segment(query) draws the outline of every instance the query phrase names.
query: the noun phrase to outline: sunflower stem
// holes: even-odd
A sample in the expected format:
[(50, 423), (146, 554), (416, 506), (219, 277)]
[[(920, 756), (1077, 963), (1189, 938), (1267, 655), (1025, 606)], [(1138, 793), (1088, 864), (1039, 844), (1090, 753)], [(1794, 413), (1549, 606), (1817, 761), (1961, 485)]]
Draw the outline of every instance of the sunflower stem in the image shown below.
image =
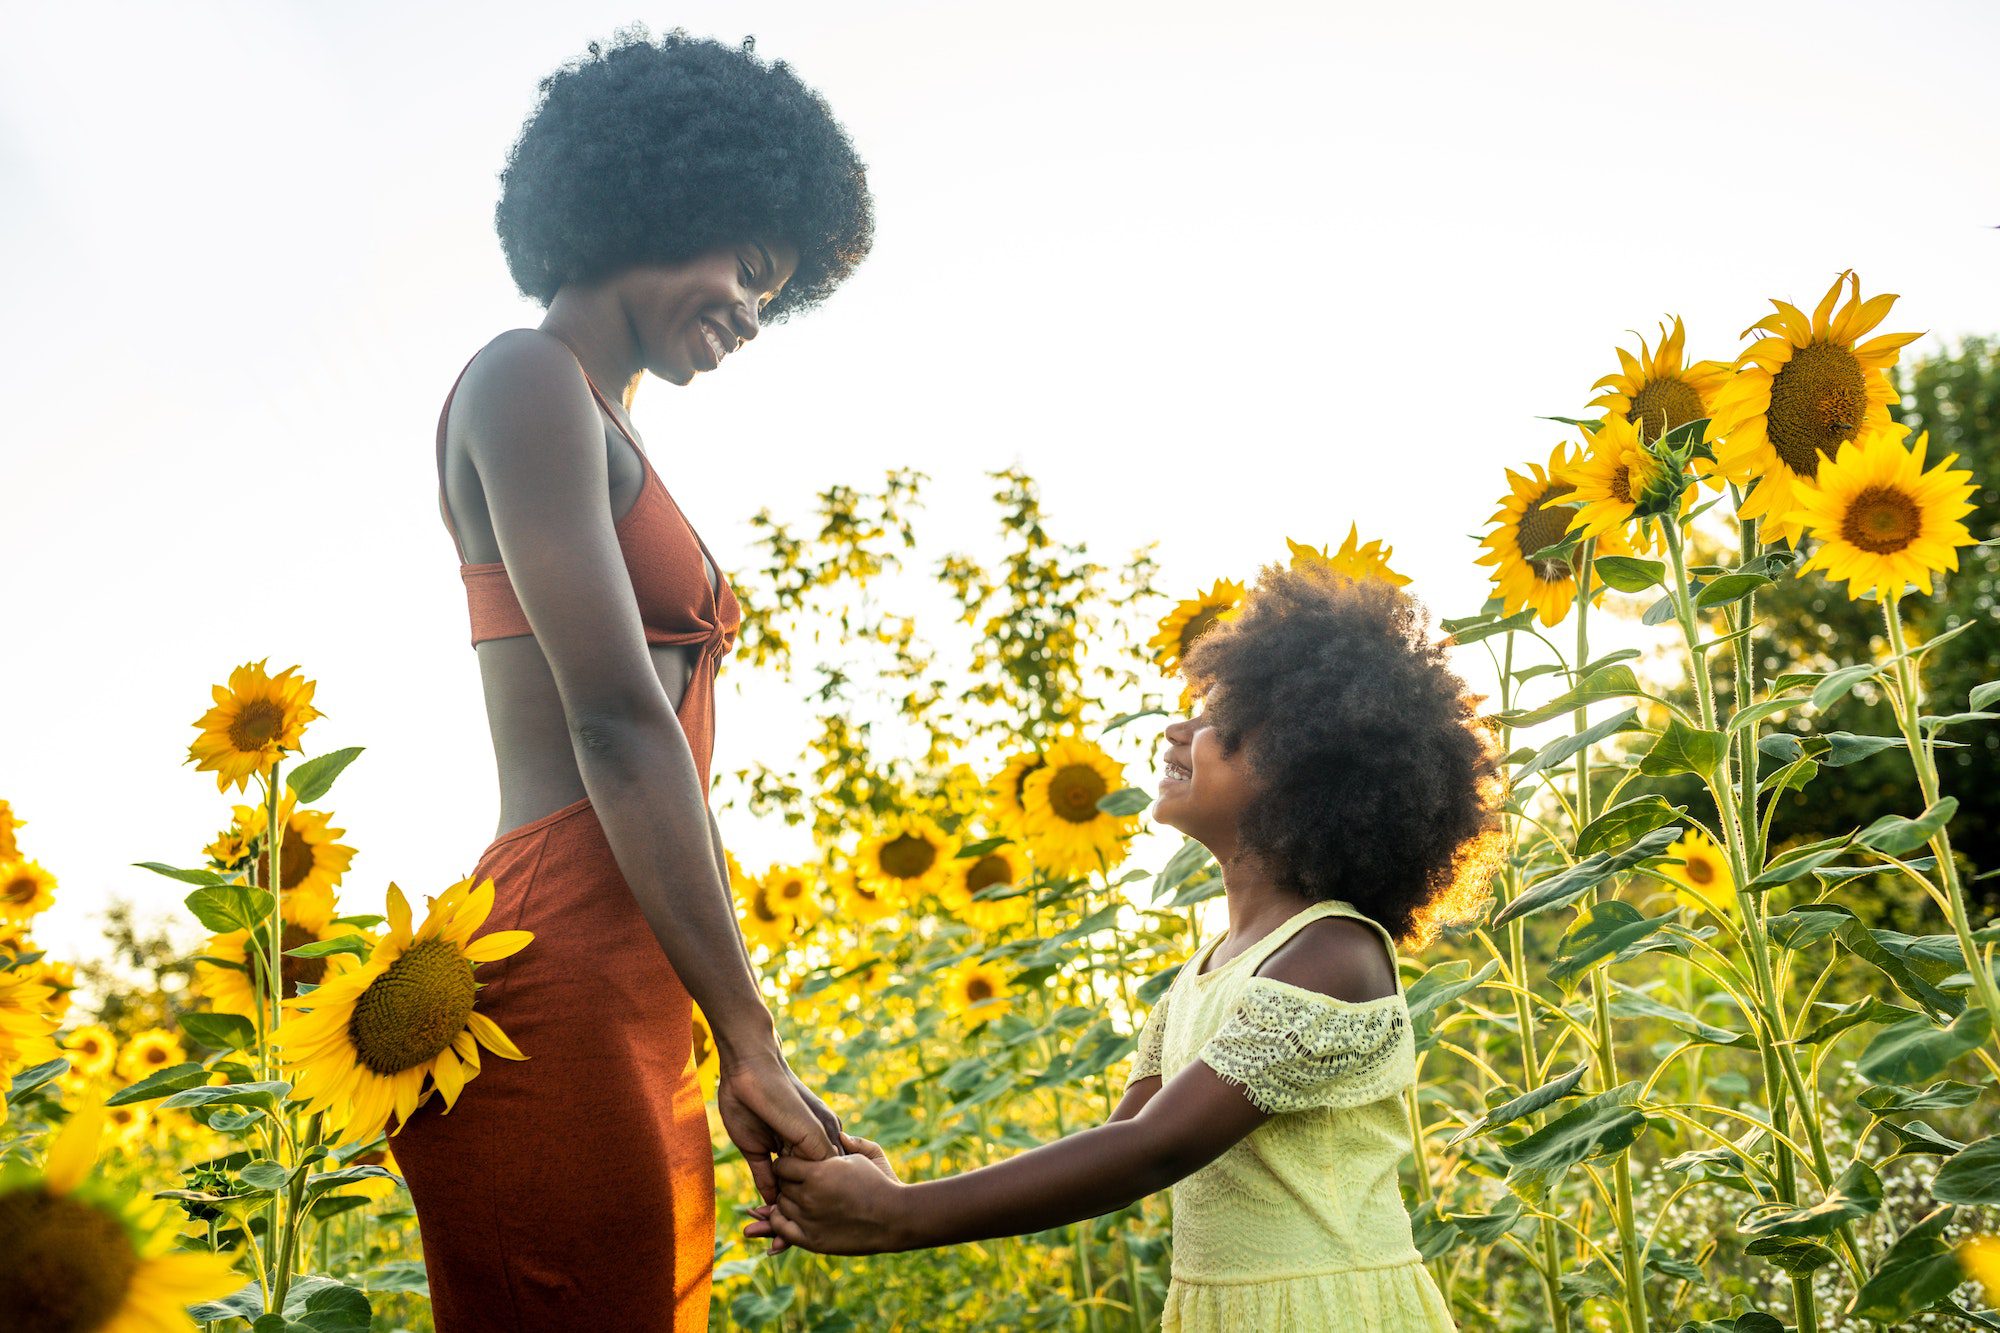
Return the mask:
[[(1906, 743), (1927, 810), (1939, 803), (1941, 787), (1933, 749), (1921, 735), (1922, 684), (1919, 671), (1908, 654), (1900, 611), (1900, 595), (1883, 600), (1883, 613), (1895, 666), (1898, 722)], [(1964, 961), (1989, 1020), (1989, 1037), (2000, 1042), (2000, 994), (1991, 967), (1980, 955), (1971, 931), (1963, 888), (1951, 846), (1947, 820), (1930, 839), (1949, 910), (1948, 915)]]
[[(1613, 1204), (1618, 1232), (1627, 1333), (1647, 1333), (1649, 1321), (1643, 1285), (1643, 1257), (1635, 1216), (1629, 1154), (1621, 1151), (1613, 1159)], [(1595, 1063), (1600, 1091), (1607, 1091), (1618, 1083), (1615, 1035), (1609, 1012), (1608, 960), (1602, 960), (1589, 970), (1595, 1031)], [(1588, 628), (1594, 538), (1581, 541), (1573, 566), (1577, 585), (1576, 670), (1580, 674), (1589, 663)], [(1588, 745), (1576, 755), (1576, 816), (1578, 833), (1588, 826), (1594, 815)], [(1588, 703), (1579, 705), (1573, 715), (1577, 734), (1588, 729)], [(1612, 889), (1601, 883), (1594, 892), (1593, 901), (1600, 905), (1611, 898)]]
[[(1508, 965), (1513, 983), (1512, 995), (1522, 1060), (1524, 1091), (1539, 1086), (1541, 1075), (1535, 1028), (1525, 983), (1524, 924), (1518, 917), (1507, 925)], [(1538, 1269), (1543, 1283), (1547, 1311), (1553, 1333), (1569, 1333), (1569, 1308), (1559, 1295), (1562, 1270), (1560, 1239), (1555, 1228), (1536, 1218), (1536, 1230), (1541, 1259)], [(1500, 713), (1503, 717), (1513, 711), (1513, 671), (1515, 634), (1504, 634), (1504, 652), (1500, 683)], [(1502, 888), (1508, 902), (1519, 893), (1519, 865), (1511, 854), (1503, 874)], [(1512, 727), (1502, 724), (1501, 754), (1513, 752)], [(1519, 845), (1513, 828), (1509, 830), (1508, 847)]]

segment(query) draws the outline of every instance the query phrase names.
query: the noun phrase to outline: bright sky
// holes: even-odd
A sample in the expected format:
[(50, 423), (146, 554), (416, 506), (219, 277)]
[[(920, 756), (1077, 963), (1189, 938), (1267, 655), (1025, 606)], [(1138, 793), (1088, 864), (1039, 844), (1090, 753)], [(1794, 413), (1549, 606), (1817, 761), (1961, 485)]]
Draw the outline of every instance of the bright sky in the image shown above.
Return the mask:
[[(345, 890), (358, 911), (390, 880), (432, 894), (466, 872), (493, 833), (498, 801), (456, 555), (437, 517), (431, 433), (451, 378), (487, 337), (540, 316), (512, 293), (490, 225), (498, 170), (544, 73), (633, 17), (732, 40), (749, 31), (827, 95), (869, 163), (880, 217), (876, 253), (831, 303), (685, 391), (650, 381), (634, 414), (658, 470), (726, 565), (747, 562), (750, 514), (804, 515), (815, 490), (909, 464), (933, 474), (928, 521), (941, 546), (990, 525), (987, 470), (1018, 462), (1040, 480), (1054, 531), (1108, 558), (1158, 538), (1166, 588), (1182, 592), (1282, 556), (1284, 536), (1335, 542), (1357, 518), (1443, 616), (1474, 610), (1485, 594), (1472, 540), (1499, 497), (1502, 466), (1545, 457), (1559, 430), (1536, 414), (1577, 414), (1626, 331), (1680, 311), (1697, 355), (1729, 356), (1770, 295), (1810, 303), (1844, 266), (1903, 298), (1887, 326), (1951, 339), (2000, 327), (2000, 131), (1989, 97), (2000, 12), (1987, 3), (1428, 4), (801, 3), (628, 8), (595, 3), (12, 5), (0, 19), (0, 234), (9, 301), (0, 326), (0, 572), (10, 641), (0, 673), (0, 792), (28, 822), (21, 841), (62, 883), (39, 935), (62, 956), (93, 951), (101, 908), (117, 895), (176, 910), (177, 887), (129, 863), (191, 863), (229, 813), (211, 778), (179, 766), (212, 684), (245, 659), (299, 665), (320, 682), (313, 750), (368, 745), (331, 802), (359, 854)], [(725, 670), (717, 767), (791, 762), (803, 739), (797, 713), (735, 697)], [(724, 835), (754, 865), (797, 846), (725, 810)]]

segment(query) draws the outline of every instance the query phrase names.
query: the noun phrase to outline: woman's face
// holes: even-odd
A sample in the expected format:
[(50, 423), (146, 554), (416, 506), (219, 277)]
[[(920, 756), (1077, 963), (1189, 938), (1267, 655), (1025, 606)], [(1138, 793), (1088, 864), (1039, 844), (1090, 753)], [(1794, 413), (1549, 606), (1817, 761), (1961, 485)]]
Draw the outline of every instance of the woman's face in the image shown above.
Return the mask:
[(794, 275), (800, 258), (796, 247), (768, 238), (715, 249), (679, 264), (638, 267), (619, 277), (621, 300), (638, 336), (646, 369), (674, 384), (687, 385), (697, 374), (712, 371), (760, 331), (762, 310)]
[(1221, 737), (1203, 714), (1169, 723), (1164, 733), (1168, 745), (1162, 754), (1163, 773), (1152, 815), (1154, 821), (1175, 828), (1204, 845), (1220, 860), (1233, 855), (1240, 817), (1258, 791), (1246, 744), (1233, 755), (1224, 755)]

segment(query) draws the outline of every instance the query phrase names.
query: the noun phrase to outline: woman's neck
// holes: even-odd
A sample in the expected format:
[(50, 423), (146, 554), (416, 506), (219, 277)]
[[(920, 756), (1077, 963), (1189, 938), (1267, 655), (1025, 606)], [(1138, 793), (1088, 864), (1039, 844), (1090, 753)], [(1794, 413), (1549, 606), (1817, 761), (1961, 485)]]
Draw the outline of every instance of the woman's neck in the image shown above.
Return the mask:
[(565, 287), (558, 291), (539, 328), (561, 339), (574, 351), (589, 377), (609, 394), (615, 394), (621, 408), (629, 408), (634, 390), (644, 370), (641, 349), (621, 306), (609, 290)]

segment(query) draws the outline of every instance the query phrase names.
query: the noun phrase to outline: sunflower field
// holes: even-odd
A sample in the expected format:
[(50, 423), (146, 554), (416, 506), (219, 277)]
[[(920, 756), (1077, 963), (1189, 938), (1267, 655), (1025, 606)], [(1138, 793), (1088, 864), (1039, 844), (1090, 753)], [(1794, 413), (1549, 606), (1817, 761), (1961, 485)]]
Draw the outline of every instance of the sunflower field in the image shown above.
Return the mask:
[[(1583, 415), (1553, 419), (1548, 457), (1493, 469), (1499, 501), (1480, 546), (1492, 600), (1445, 622), (1505, 764), (1505, 859), (1484, 912), (1403, 964), (1419, 1059), (1404, 1180), (1418, 1245), (1464, 1329), (1748, 1333), (1906, 1327), (2000, 1329), (2000, 988), (1994, 871), (1954, 847), (1954, 830), (1982, 827), (1993, 791), (1952, 782), (2000, 744), (2000, 680), (1963, 681), (1961, 635), (1995, 645), (2000, 515), (1976, 508), (1980, 481), (1931, 435), (2000, 430), (2000, 400), (1934, 395), (1906, 416), (1893, 302), (1843, 273), (1810, 311), (1780, 300), (1722, 360), (1691, 361), (1680, 320), (1615, 355)], [(808, 835), (813, 854), (771, 865), (732, 847), (731, 887), (794, 1068), (910, 1179), (970, 1168), (1099, 1121), (1114, 1107), (1143, 1014), (1219, 919), (1220, 872), (1202, 848), (1146, 826), (1158, 718), (1198, 705), (1174, 678), (1182, 652), (1243, 600), (1249, 569), (1171, 596), (1144, 549), (1106, 566), (1049, 533), (1030, 477), (997, 472), (998, 554), (927, 553), (918, 472), (823, 491), (806, 523), (756, 516), (758, 566), (732, 575), (746, 610), (733, 669), (784, 683), (812, 709), (803, 762), (747, 766), (723, 782), (740, 811)], [(0, 1323), (10, 1329), (429, 1329), (418, 1232), (393, 1159), (395, 1125), (422, 1103), (478, 1096), (483, 1061), (529, 1057), (479, 1010), (477, 968), (535, 943), (485, 926), (490, 883), (375, 894), (344, 882), (354, 853), (326, 800), (359, 750), (310, 755), (315, 681), (248, 663), (215, 688), (186, 758), (237, 803), (150, 870), (178, 882), (208, 941), (190, 958), (122, 944), (153, 964), (146, 986), (40, 952), (32, 927), (60, 890), (9, 806), (0, 805)], [(739, 1237), (752, 1183), (719, 1127), (716, 1328), (1141, 1330), (1156, 1326), (1171, 1262), (1167, 1199), (1022, 1239), (858, 1260), (765, 1251)], [(1390, 546), (1348, 531), (1271, 537), (1271, 558), (1403, 585)], [(1865, 765), (1898, 808), (1841, 828), (1840, 782)], [(1837, 600), (1789, 657), (1771, 617), (1805, 593)], [(922, 575), (927, 604), (894, 604), (884, 593), (899, 572)], [(713, 1050), (697, 1022), (697, 1061), (713, 1089)]]

